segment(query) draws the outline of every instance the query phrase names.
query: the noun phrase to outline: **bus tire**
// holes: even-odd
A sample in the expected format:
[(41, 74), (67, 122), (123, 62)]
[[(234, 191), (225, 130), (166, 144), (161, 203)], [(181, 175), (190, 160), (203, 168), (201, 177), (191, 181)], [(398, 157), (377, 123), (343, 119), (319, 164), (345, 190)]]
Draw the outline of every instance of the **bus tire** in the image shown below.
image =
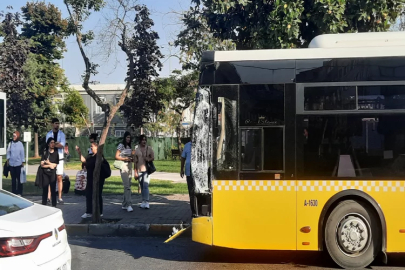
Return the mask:
[(379, 219), (373, 208), (363, 201), (346, 200), (341, 202), (333, 209), (328, 218), (325, 227), (325, 244), (329, 254), (336, 264), (343, 268), (354, 269), (367, 267), (373, 262), (381, 250), (381, 229), (379, 223)]

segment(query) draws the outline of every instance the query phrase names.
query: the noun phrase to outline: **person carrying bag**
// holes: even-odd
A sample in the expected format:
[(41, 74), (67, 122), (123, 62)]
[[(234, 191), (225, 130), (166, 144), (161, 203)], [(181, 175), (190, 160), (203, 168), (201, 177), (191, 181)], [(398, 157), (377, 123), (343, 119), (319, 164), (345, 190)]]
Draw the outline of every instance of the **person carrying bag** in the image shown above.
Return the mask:
[(133, 156), (131, 146), (132, 140), (131, 136), (129, 132), (125, 132), (122, 143), (118, 145), (115, 157), (114, 167), (120, 170), (121, 177), (123, 182), (124, 192), (122, 205), (122, 209), (132, 213), (133, 209), (132, 207), (131, 190), (132, 168)]
[(17, 130), (13, 134), (13, 141), (9, 145), (7, 149), (7, 166), (9, 170), (11, 175), (12, 185), (12, 193), (18, 195), (22, 196), (23, 192), (23, 184), (26, 180), (21, 181), (22, 169), (24, 168), (25, 158), (24, 147), (20, 139), (20, 134)]
[(41, 185), (43, 190), (42, 199), (42, 205), (47, 205), (48, 193), (49, 188), (50, 186), (51, 196), (52, 207), (56, 207), (57, 202), (56, 195), (56, 169), (59, 163), (59, 155), (57, 150), (55, 150), (55, 141), (51, 136), (47, 141), (47, 148), (44, 153), (41, 159), (42, 181)]
[(135, 171), (135, 179), (138, 179), (141, 187), (142, 201), (140, 207), (144, 209), (150, 209), (149, 202), (149, 190), (150, 176), (156, 169), (153, 164), (154, 158), (154, 154), (153, 149), (147, 146), (147, 139), (145, 135), (141, 135), (139, 139), (140, 144), (139, 145), (135, 152), (135, 163), (134, 167)]

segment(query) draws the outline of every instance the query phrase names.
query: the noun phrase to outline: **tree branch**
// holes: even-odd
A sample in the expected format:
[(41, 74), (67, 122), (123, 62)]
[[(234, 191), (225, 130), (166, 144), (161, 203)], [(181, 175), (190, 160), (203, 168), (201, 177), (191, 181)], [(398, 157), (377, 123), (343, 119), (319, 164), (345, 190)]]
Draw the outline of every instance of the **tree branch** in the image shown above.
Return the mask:
[(79, 29), (79, 23), (78, 19), (75, 19), (66, 1), (64, 1), (70, 17), (73, 23), (74, 23), (76, 40), (83, 59), (85, 64), (85, 71), (84, 80), (82, 86), (85, 90), (95, 101), (97, 105), (101, 107), (103, 111), (106, 111), (109, 104), (102, 101), (100, 97), (89, 87), (89, 82), (91, 75), (92, 64), (91, 63), (84, 50), (82, 42), (82, 36), (83, 36), (80, 30)]
[(126, 98), (131, 86), (131, 84), (135, 76), (135, 64), (134, 59), (132, 53), (128, 47), (127, 46), (126, 37), (127, 29), (125, 24), (123, 24), (123, 31), (122, 33), (120, 46), (123, 52), (124, 51), (125, 52), (129, 61), (129, 66), (128, 64), (129, 72), (129, 76), (127, 79), (125, 88), (121, 94), (120, 98), (117, 104), (111, 109), (111, 113), (109, 117), (111, 117), (111, 115), (115, 115), (117, 111), (123, 104)]

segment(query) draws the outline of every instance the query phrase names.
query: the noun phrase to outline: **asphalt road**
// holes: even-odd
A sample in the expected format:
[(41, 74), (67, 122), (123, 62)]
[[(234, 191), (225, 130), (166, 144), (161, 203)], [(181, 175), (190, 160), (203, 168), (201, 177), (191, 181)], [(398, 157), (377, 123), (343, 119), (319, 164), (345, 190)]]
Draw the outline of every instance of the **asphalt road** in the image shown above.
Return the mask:
[[(208, 247), (194, 243), (190, 239), (184, 238), (177, 239), (165, 245), (162, 238), (70, 238), (69, 240), (72, 250), (73, 261), (71, 270), (126, 270), (173, 269), (177, 270), (188, 269), (207, 269), (211, 270), (220, 269), (256, 269), (296, 269), (300, 268), (313, 269), (339, 269), (329, 258), (326, 254), (317, 252), (273, 252), (229, 250), (225, 249)], [(377, 262), (368, 269), (405, 269), (405, 254), (389, 255), (388, 266)]]

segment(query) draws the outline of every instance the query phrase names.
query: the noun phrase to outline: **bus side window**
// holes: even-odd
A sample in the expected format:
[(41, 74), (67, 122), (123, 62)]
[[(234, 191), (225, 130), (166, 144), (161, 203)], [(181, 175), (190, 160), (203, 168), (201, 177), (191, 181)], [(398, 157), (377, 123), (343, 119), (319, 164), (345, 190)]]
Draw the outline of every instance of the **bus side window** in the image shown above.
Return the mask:
[(213, 145), (213, 167), (214, 177), (218, 179), (237, 179), (238, 161), (239, 160), (238, 153), (238, 119), (237, 115), (238, 111), (238, 86), (214, 86), (213, 89), (214, 112), (213, 131), (214, 140)]
[(241, 132), (241, 169), (245, 171), (261, 171), (261, 148), (262, 150), (261, 141), (261, 137), (262, 129), (242, 129)]
[(218, 122), (217, 127), (218, 135), (216, 139), (217, 145), (216, 157), (217, 161), (217, 166), (218, 170), (237, 170), (237, 131), (236, 114), (237, 108), (236, 101), (234, 101), (224, 97), (218, 97), (218, 109), (217, 113), (218, 117), (217, 122)]

